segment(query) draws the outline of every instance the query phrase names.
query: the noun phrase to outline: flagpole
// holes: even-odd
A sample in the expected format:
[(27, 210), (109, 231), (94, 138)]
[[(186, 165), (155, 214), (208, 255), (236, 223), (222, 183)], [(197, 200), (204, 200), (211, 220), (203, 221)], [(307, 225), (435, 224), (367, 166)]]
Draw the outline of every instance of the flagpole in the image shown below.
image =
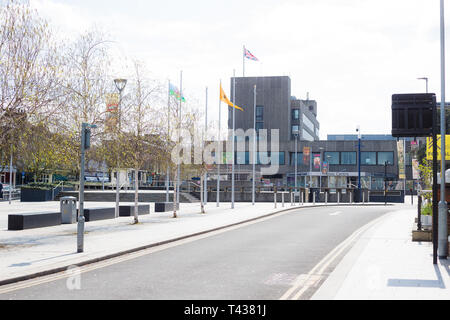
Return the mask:
[(253, 145), (253, 169), (252, 190), (252, 205), (255, 205), (255, 164), (257, 160), (256, 159), (256, 85), (254, 85), (254, 129), (253, 136), (254, 134)]
[[(216, 151), (217, 155), (216, 158), (218, 171), (217, 176), (217, 193), (216, 206), (219, 207), (220, 205), (220, 167), (222, 158), (221, 133), (221, 104), (220, 93), (219, 95), (219, 121), (218, 142), (218, 146)], [(221, 87), (221, 79), (220, 81), (220, 89)]]
[(234, 209), (234, 204), (235, 196), (234, 198), (235, 186), (235, 174), (234, 176), (235, 162), (235, 94), (235, 70), (233, 70), (233, 102), (232, 121), (233, 127), (232, 138), (232, 184), (231, 205), (231, 209)]
[(243, 77), (245, 77), (245, 44), (243, 47), (243, 52), (242, 56), (243, 62)]
[[(179, 113), (179, 126), (178, 139), (178, 143), (180, 143), (180, 139), (181, 123), (181, 117), (182, 97), (183, 97), (182, 90), (182, 71), (180, 71), (180, 94)], [(180, 185), (180, 177), (181, 171), (180, 164), (177, 164), (177, 186), (176, 202), (179, 207), (179, 203)]]
[[(170, 79), (168, 82), (168, 126), (167, 137), (167, 141), (169, 144), (170, 136)], [(166, 177), (166, 202), (169, 202), (169, 188), (170, 180), (169, 176), (170, 172), (169, 165), (167, 166)]]
[[(205, 147), (207, 136), (207, 115), (208, 97), (208, 87), (206, 87), (206, 94), (205, 113), (205, 130), (204, 145)], [(204, 178), (204, 204), (206, 205), (208, 201), (207, 200), (207, 173), (205, 169)]]

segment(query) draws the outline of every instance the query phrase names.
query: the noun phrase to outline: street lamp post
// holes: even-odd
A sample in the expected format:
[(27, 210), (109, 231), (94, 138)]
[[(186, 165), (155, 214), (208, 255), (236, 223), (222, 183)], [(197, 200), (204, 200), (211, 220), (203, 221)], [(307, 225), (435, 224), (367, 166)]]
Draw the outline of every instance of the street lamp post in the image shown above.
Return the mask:
[(116, 181), (116, 197), (115, 218), (119, 217), (119, 212), (120, 190), (119, 169), (120, 165), (119, 144), (119, 138), (121, 127), (121, 112), (122, 92), (124, 89), (126, 85), (127, 81), (126, 79), (114, 79), (114, 83), (116, 87), (119, 92), (119, 101), (117, 113), (118, 113), (118, 132), (117, 139), (118, 137), (117, 146), (117, 158)]
[(253, 136), (253, 150), (252, 179), (252, 205), (255, 205), (255, 172), (256, 158), (257, 160), (256, 153), (256, 85), (254, 85), (254, 110), (253, 129), (254, 127)]
[(294, 186), (294, 204), (295, 202), (295, 195), (297, 192), (297, 176), (298, 156), (297, 146), (298, 140), (298, 131), (296, 131), (295, 133), (294, 131), (295, 143), (295, 154), (294, 158), (295, 164), (295, 169)]
[(441, 170), (440, 199), (438, 207), (438, 255), (440, 259), (447, 259), (448, 252), (447, 223), (447, 204), (445, 194), (445, 174), (446, 168), (445, 164), (446, 160), (445, 143), (446, 126), (445, 107), (445, 35), (444, 12), (444, 1), (440, 0), (440, 37), (441, 59), (441, 101), (440, 116), (441, 138)]

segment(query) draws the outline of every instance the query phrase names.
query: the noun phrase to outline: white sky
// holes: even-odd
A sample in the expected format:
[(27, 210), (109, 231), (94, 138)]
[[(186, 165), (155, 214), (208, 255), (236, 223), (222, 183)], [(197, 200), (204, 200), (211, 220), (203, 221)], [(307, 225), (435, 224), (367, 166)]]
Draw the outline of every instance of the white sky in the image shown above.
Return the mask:
[[(304, 99), (308, 91), (318, 104), (318, 119), (321, 125), (320, 137), (325, 140), (327, 134), (355, 133), (356, 124), (360, 124), (362, 133), (391, 134), (391, 94), (396, 93), (425, 92), (425, 81), (415, 79), (421, 77), (429, 77), (429, 91), (437, 93), (437, 100), (440, 101), (440, 85), (439, 0), (189, 0), (133, 0), (125, 1), (107, 0), (30, 0), (31, 4), (68, 39), (95, 25), (108, 32), (117, 43), (113, 48), (120, 57), (137, 58), (144, 61), (153, 78), (179, 83), (180, 70), (183, 70), (183, 90), (187, 96), (195, 96), (200, 102), (205, 100), (205, 87), (209, 87), (208, 118), (212, 121), (218, 121), (219, 80), (222, 79), (224, 88), (229, 94), (229, 82), (235, 68), (237, 76), (242, 76), (242, 45), (246, 46), (261, 62), (246, 61), (246, 76), (268, 76), (287, 75), (291, 77), (292, 95)], [(450, 27), (450, 2), (446, 1), (446, 22)], [(226, 106), (222, 103), (222, 128), (226, 126)], [(450, 28), (446, 27), (446, 34), (450, 36)]]

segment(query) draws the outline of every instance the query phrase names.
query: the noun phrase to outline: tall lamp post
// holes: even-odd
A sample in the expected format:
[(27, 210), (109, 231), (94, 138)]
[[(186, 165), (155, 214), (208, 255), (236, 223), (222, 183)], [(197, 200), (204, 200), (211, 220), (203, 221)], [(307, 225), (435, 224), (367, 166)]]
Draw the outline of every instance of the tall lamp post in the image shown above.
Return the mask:
[(444, 12), (444, 1), (440, 0), (440, 34), (441, 68), (441, 101), (440, 116), (441, 138), (441, 169), (440, 200), (438, 206), (438, 255), (440, 259), (447, 259), (448, 252), (447, 223), (447, 203), (445, 200), (445, 174), (446, 168), (445, 164), (446, 160), (445, 145), (446, 123), (445, 110), (445, 35)]
[[(295, 164), (295, 169), (294, 186), (294, 195), (296, 194), (297, 190), (297, 175), (298, 157), (297, 145), (298, 141), (298, 131), (296, 131), (294, 132), (295, 142), (295, 154), (294, 158)], [(294, 204), (295, 202), (295, 197), (294, 199)]]
[[(117, 113), (118, 113), (118, 134), (117, 139), (119, 137), (121, 129), (121, 111), (122, 93), (126, 85), (127, 81), (126, 79), (114, 79), (114, 83), (116, 87), (119, 92), (119, 101)], [(116, 181), (116, 198), (115, 217), (117, 218), (119, 215), (119, 202), (120, 194), (119, 171), (120, 165), (119, 144), (119, 139), (118, 139), (117, 144), (117, 160)]]

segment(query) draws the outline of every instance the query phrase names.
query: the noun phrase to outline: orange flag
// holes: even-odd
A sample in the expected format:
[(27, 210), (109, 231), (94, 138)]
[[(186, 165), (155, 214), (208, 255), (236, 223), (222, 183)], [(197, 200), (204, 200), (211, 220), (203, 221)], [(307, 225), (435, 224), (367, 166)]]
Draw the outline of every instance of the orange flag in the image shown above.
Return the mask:
[(244, 111), (243, 109), (234, 104), (228, 99), (223, 90), (221, 84), (220, 86), (220, 100), (226, 103), (231, 107), (233, 107), (242, 111)]

